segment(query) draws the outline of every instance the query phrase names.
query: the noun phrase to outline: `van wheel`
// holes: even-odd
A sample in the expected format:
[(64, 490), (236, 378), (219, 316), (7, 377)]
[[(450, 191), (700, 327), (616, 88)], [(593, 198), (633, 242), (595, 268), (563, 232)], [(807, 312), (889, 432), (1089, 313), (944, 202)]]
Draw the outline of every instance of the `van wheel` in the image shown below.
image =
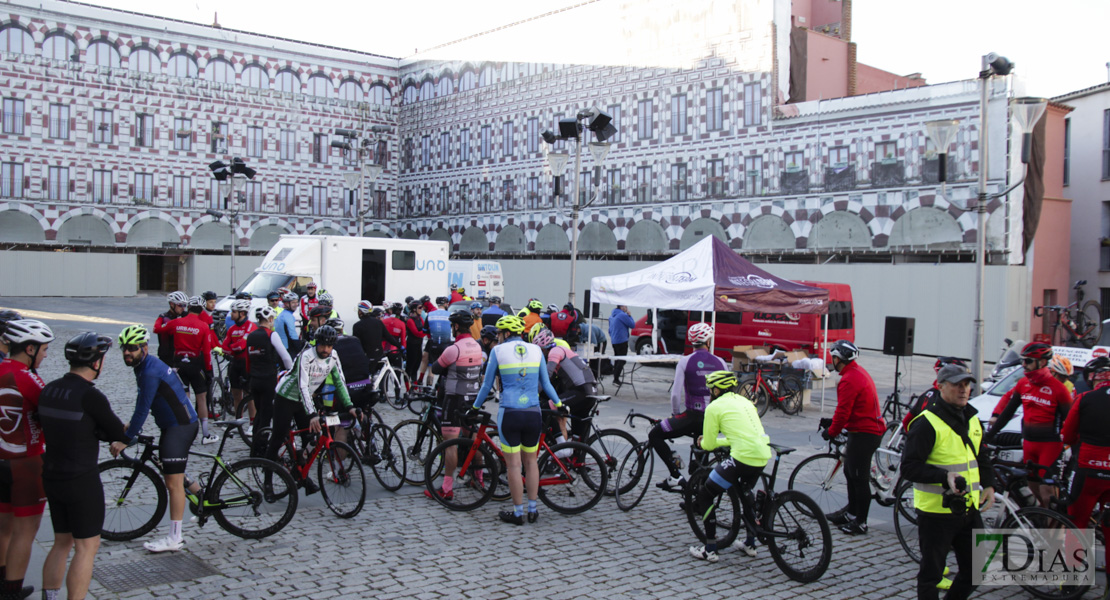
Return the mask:
[(652, 346), (650, 337), (645, 338), (641, 338), (636, 342), (635, 351), (637, 355), (654, 355), (655, 353), (654, 349)]

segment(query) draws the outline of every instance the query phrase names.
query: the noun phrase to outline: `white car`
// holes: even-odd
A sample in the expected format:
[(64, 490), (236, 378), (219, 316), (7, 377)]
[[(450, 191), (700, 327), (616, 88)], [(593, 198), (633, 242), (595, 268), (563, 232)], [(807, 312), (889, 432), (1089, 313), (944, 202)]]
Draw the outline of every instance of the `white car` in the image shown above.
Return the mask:
[[(973, 398), (969, 402), (977, 411), (985, 433), (989, 427), (988, 422), (995, 407), (1003, 395), (1014, 387), (1024, 374), (1023, 370), (1019, 365), (1006, 374), (983, 394)], [(1021, 439), (1023, 407), (1019, 406), (1010, 421), (1002, 430), (995, 442), (1002, 442), (1008, 445), (1013, 444)], [(1001, 452), (1000, 458), (1009, 461), (1022, 461), (1022, 450), (1011, 450)]]

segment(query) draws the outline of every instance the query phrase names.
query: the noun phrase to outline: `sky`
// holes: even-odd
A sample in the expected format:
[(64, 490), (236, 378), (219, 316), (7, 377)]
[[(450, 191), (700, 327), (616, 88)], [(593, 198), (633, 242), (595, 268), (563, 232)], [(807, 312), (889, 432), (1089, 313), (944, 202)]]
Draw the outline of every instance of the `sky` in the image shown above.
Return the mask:
[[(981, 56), (994, 51), (1016, 63), (1015, 73), (1025, 82), (1027, 95), (1051, 97), (1107, 82), (1110, 48), (1105, 42), (1105, 24), (1110, 22), (1110, 0), (943, 0), (912, 2), (905, 0), (853, 0), (853, 39), (858, 45), (858, 61), (900, 74), (920, 72), (930, 84), (977, 77)], [(93, 4), (211, 25), (217, 12), (221, 26), (297, 40), (319, 43), (394, 57), (407, 57), (440, 44), (589, 0), (410, 0), (402, 2), (375, 0), (368, 2), (316, 0), (307, 16), (303, 0), (237, 0), (231, 3), (208, 0), (85, 0)], [(565, 37), (540, 42), (552, 44), (567, 43)]]

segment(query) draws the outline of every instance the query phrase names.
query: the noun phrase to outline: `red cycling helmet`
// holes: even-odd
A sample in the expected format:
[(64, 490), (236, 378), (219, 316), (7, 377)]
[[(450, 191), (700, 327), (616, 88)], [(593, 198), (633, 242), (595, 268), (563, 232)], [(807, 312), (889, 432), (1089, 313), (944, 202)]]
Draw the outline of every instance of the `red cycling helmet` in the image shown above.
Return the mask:
[(946, 356), (938, 357), (934, 365), (934, 371), (937, 372), (945, 366), (949, 365), (966, 366), (966, 362), (961, 359), (954, 357)]
[(1030, 358), (1039, 360), (1043, 359), (1047, 360), (1053, 358), (1053, 351), (1051, 346), (1047, 344), (1039, 342), (1033, 342), (1028, 344), (1022, 349), (1021, 354), (1022, 358)]

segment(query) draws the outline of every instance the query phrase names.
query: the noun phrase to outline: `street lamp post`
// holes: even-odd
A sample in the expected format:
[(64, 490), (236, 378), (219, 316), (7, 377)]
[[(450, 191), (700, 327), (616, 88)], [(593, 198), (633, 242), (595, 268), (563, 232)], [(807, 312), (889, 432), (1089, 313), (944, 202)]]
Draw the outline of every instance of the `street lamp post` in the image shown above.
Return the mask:
[[(235, 194), (245, 186), (248, 179), (254, 179), (256, 171), (248, 166), (241, 158), (235, 157), (229, 166), (221, 161), (216, 161), (208, 165), (218, 183), (220, 195), (225, 198), (225, 209), (229, 220), (231, 240), (230, 248), (231, 264), (230, 273), (232, 294), (236, 287), (236, 276), (235, 263), (237, 240), (236, 229), (238, 216), (240, 212)], [(226, 213), (213, 209), (209, 209), (205, 212), (218, 220), (224, 217)]]
[[(344, 137), (345, 141), (336, 140), (331, 143), (332, 147), (340, 148), (345, 154), (349, 152), (357, 152), (358, 173), (344, 173), (344, 179), (348, 189), (355, 189), (359, 192), (354, 209), (357, 219), (357, 233), (359, 237), (363, 237), (365, 217), (372, 209), (372, 205), (369, 200), (365, 209), (362, 208), (362, 189), (364, 182), (368, 181), (370, 185), (369, 196), (373, 197), (376, 182), (384, 170), (384, 165), (380, 164), (381, 158), (376, 155), (372, 156), (372, 162), (367, 162), (367, 155), (374, 155), (371, 147), (376, 139), (366, 138), (359, 142), (358, 138), (361, 134), (357, 131), (344, 129), (336, 129), (335, 134)], [(371, 126), (370, 134), (387, 134), (390, 130), (387, 126)]]

